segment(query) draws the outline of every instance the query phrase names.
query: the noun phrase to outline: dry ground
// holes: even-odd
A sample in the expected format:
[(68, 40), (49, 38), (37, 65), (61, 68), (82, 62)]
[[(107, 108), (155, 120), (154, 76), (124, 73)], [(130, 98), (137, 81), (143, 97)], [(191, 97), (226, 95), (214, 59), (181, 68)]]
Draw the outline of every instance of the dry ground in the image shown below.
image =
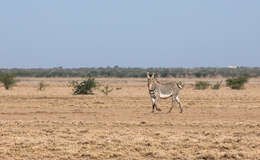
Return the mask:
[[(95, 95), (83, 96), (73, 96), (71, 88), (66, 87), (69, 79), (44, 79), (24, 78), (11, 90), (7, 91), (0, 87), (0, 160), (18, 159), (33, 160), (50, 160), (57, 159), (62, 160), (73, 159), (77, 160), (90, 159), (114, 159), (118, 160), (151, 159), (168, 159), (172, 160), (183, 159), (191, 160), (196, 159), (210, 160), (219, 159), (260, 159), (260, 83), (260, 79), (251, 80), (244, 90), (237, 91), (224, 87), (219, 90), (209, 90), (202, 91), (194, 90), (190, 84), (195, 79), (184, 79), (186, 85), (180, 95), (184, 105), (184, 113), (180, 114), (177, 106), (171, 114), (166, 114), (170, 105), (170, 100), (161, 101), (162, 112), (153, 114), (145, 79), (97, 79), (103, 83), (107, 83), (115, 88), (109, 96), (105, 96), (97, 90)], [(37, 91), (37, 85), (42, 80), (49, 85), (44, 91)]]

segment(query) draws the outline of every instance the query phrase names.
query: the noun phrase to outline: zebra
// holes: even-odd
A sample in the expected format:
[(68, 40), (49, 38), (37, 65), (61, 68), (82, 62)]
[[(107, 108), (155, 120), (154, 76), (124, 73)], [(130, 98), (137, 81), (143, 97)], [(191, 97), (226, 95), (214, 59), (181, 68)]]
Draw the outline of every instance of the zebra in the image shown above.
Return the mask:
[(152, 102), (152, 112), (153, 114), (155, 108), (157, 111), (161, 111), (160, 107), (159, 109), (158, 107), (159, 99), (161, 98), (163, 99), (172, 98), (172, 105), (169, 111), (168, 112), (169, 114), (172, 110), (174, 105), (175, 100), (179, 105), (180, 113), (184, 112), (183, 111), (182, 107), (182, 103), (178, 96), (179, 92), (183, 87), (183, 83), (181, 81), (177, 82), (171, 82), (163, 84), (159, 82), (157, 78), (156, 79), (154, 73), (150, 75), (149, 71), (148, 73), (147, 71), (148, 89)]

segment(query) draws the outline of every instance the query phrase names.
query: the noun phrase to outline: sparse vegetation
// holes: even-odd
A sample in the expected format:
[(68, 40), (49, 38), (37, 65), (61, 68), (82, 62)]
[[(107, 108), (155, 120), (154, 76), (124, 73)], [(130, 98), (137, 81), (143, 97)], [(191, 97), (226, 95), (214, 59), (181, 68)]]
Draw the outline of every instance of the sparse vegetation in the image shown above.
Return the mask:
[(241, 76), (237, 78), (231, 78), (226, 80), (226, 85), (232, 89), (238, 89), (236, 90), (242, 89), (244, 88), (244, 84), (248, 82), (249, 77), (247, 76)]
[(0, 76), (0, 82), (2, 82), (4, 86), (4, 87), (7, 91), (9, 89), (16, 84), (15, 76), (14, 75), (9, 73), (6, 73)]
[(109, 93), (113, 91), (113, 87), (112, 89), (109, 85), (105, 85), (103, 89), (101, 89), (101, 92), (105, 94), (107, 97)]
[(212, 89), (216, 90), (220, 89), (221, 85), (223, 81), (219, 81), (211, 87)]
[(208, 88), (209, 88), (210, 84), (209, 82), (205, 81), (197, 81), (195, 84), (195, 89), (198, 90), (204, 90)]
[(42, 80), (39, 84), (38, 88), (41, 92), (43, 90), (47, 87), (47, 83), (46, 85)]
[(74, 81), (70, 84), (73, 85), (73, 93), (74, 95), (85, 94), (93, 94), (93, 91), (92, 90), (97, 87), (97, 83), (94, 78), (90, 77), (86, 80), (81, 81), (83, 82)]
[[(151, 104), (145, 81), (141, 79), (113, 79), (96, 78), (96, 82), (102, 82), (114, 88), (113, 92), (106, 96), (101, 93), (91, 96), (72, 96), (72, 88), (62, 87), (72, 78), (40, 78), (19, 78), (20, 82), (13, 90), (7, 92), (0, 88), (0, 129), (1, 133), (0, 154), (1, 160), (20, 160), (24, 159), (35, 160), (51, 160), (55, 159), (66, 160), (101, 160), (105, 159), (116, 160), (134, 159), (139, 160), (242, 160), (259, 160), (260, 114), (258, 105), (260, 97), (260, 78), (254, 79), (254, 83), (248, 83), (248, 89), (236, 92), (227, 88), (219, 90), (215, 93), (212, 89), (195, 91), (188, 85), (182, 91), (181, 97), (186, 108), (186, 112), (182, 115), (177, 114), (178, 110), (175, 107), (172, 114), (166, 114), (168, 101), (164, 100), (161, 101), (163, 112), (156, 114), (150, 114)], [(40, 81), (46, 82), (48, 91), (40, 93), (36, 88)], [(193, 85), (196, 79), (182, 79)], [(216, 79), (206, 79), (211, 82)], [(120, 91), (115, 88), (122, 88)]]

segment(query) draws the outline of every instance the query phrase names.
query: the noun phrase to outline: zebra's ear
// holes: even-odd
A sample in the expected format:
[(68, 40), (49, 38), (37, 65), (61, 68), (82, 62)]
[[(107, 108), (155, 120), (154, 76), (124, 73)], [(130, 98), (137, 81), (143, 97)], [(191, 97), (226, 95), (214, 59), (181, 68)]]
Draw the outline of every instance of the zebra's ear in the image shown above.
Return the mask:
[(179, 81), (177, 84), (178, 88), (182, 89), (183, 88), (183, 84), (182, 81)]
[(147, 72), (147, 78), (150, 79), (150, 74), (151, 73)]

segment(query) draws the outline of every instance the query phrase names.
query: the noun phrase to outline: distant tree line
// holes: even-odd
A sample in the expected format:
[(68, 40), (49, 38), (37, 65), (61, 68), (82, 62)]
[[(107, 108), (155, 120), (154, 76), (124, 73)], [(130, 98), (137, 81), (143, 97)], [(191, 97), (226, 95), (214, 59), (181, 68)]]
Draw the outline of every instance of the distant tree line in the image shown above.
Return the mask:
[(88, 68), (61, 68), (63, 67), (44, 69), (40, 68), (26, 69), (0, 69), (0, 74), (10, 73), (15, 75), (18, 77), (86, 77), (90, 75), (94, 77), (140, 77), (145, 78), (147, 72), (153, 72), (159, 74), (160, 77), (165, 77), (188, 78), (192, 78), (215, 77), (219, 76), (226, 77), (237, 77), (241, 75), (246, 75), (250, 77), (260, 77), (260, 67), (249, 67), (227, 68), (216, 68), (212, 67), (192, 68), (124, 68), (117, 66), (113, 67)]

